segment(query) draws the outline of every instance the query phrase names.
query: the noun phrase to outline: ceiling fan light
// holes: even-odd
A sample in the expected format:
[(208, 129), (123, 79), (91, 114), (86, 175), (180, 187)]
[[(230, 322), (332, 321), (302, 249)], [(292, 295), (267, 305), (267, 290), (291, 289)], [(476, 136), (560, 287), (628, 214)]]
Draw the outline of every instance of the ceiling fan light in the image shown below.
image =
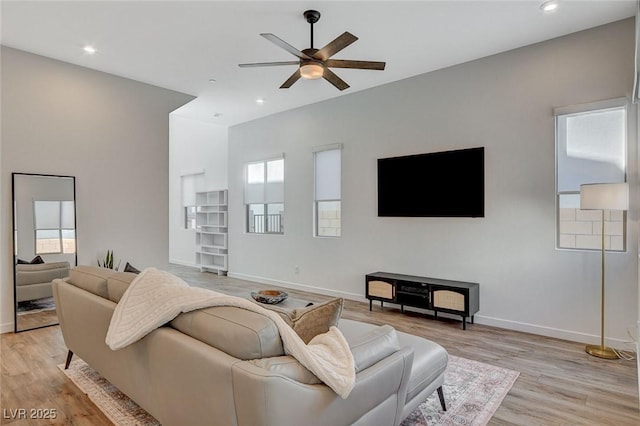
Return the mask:
[(323, 67), (319, 64), (313, 63), (305, 64), (300, 67), (300, 74), (302, 78), (309, 79), (318, 79), (323, 77), (323, 71), (324, 71)]

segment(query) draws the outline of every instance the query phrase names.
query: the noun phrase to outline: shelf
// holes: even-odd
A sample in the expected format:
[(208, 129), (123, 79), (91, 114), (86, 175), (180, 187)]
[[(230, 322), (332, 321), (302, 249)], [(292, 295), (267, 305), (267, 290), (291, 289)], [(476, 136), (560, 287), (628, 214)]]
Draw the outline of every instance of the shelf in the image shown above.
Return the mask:
[(227, 232), (228, 194), (227, 190), (196, 192), (196, 264), (200, 266), (201, 271), (217, 272), (219, 274), (225, 274), (227, 270), (228, 242)]
[(227, 248), (227, 233), (204, 233), (196, 233), (196, 245), (203, 247), (210, 247), (223, 249)]
[(196, 227), (205, 226), (227, 227), (227, 211), (211, 212), (196, 212)]

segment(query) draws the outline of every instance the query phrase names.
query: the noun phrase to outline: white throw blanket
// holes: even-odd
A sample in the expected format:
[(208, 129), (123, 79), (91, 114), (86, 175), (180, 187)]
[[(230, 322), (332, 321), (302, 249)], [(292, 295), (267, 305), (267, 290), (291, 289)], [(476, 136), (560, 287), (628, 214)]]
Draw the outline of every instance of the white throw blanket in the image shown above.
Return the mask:
[(347, 342), (338, 328), (331, 327), (329, 332), (316, 336), (306, 345), (290, 326), (277, 314), (245, 299), (191, 286), (173, 274), (153, 268), (147, 268), (134, 279), (116, 307), (112, 317), (106, 338), (106, 344), (113, 350), (118, 350), (139, 340), (155, 329), (170, 321), (181, 313), (212, 306), (233, 306), (259, 313), (273, 320), (279, 331), (285, 351), (294, 357), (328, 386), (344, 399), (348, 397), (355, 383), (355, 373), (354, 360)]

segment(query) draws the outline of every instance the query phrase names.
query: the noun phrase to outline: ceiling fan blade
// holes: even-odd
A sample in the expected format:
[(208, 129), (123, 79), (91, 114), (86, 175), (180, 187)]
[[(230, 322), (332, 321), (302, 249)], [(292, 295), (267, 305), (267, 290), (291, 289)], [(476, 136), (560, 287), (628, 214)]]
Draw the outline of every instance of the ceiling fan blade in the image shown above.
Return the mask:
[(332, 56), (348, 46), (359, 39), (357, 37), (348, 32), (345, 32), (329, 43), (313, 55), (315, 59), (318, 59), (325, 61)]
[(341, 68), (363, 69), (372, 70), (384, 70), (386, 63), (384, 62), (365, 61), (351, 60), (340, 60), (330, 59), (325, 62), (326, 67)]
[(341, 91), (346, 89), (350, 87), (347, 83), (330, 70), (327, 68), (324, 69), (323, 77), (333, 85)]
[(269, 33), (262, 33), (260, 35), (278, 46), (292, 54), (297, 57), (303, 59), (312, 59), (312, 58), (289, 44), (283, 40), (273, 34)]
[(298, 65), (301, 63), (298, 61), (286, 61), (284, 62), (276, 62), (256, 63), (252, 63), (240, 64), (237, 66), (242, 67), (259, 67), (272, 66), (293, 65)]
[(291, 87), (301, 76), (299, 68), (298, 70), (291, 75), (280, 87), (280, 89), (285, 89)]

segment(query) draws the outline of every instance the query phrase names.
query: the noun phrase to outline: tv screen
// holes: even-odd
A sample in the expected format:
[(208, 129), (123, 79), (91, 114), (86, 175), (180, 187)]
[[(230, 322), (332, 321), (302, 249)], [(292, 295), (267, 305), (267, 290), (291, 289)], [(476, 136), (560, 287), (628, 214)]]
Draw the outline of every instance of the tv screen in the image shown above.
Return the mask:
[(389, 217), (484, 217), (484, 147), (469, 149), (378, 159), (378, 216)]

